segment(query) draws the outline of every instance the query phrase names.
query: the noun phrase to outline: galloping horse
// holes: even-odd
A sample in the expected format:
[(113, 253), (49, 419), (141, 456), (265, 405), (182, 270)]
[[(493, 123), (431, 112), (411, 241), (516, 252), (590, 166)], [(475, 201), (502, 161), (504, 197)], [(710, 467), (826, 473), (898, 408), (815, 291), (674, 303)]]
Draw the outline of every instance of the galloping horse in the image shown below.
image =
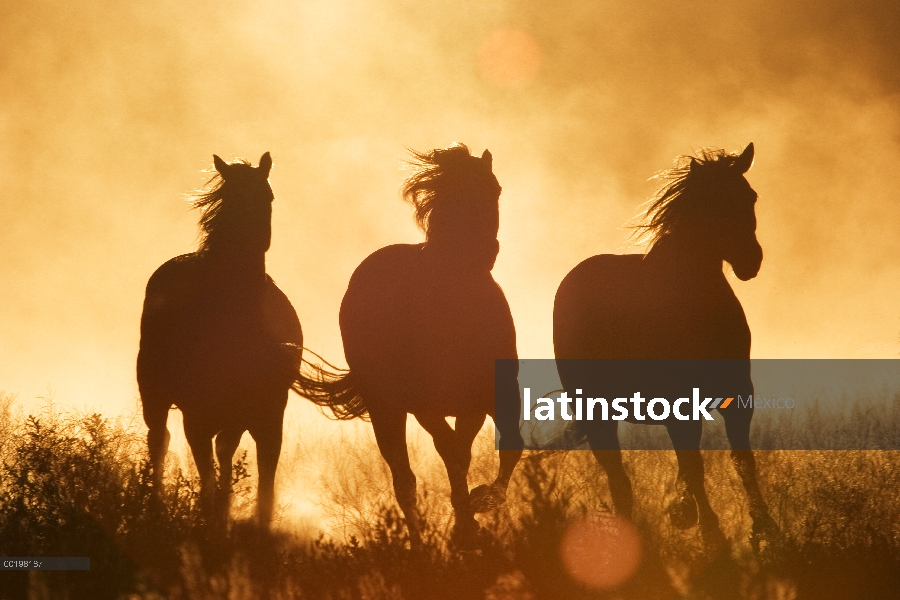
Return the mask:
[[(373, 253), (354, 271), (340, 309), (340, 325), (349, 371), (335, 375), (320, 367), (310, 376), (301, 376), (295, 389), (319, 405), (330, 408), (337, 418), (369, 417), (380, 451), (390, 467), (397, 501), (406, 518), (412, 549), (422, 546), (416, 509), (416, 478), (410, 467), (406, 438), (407, 414), (412, 414), (430, 435), (447, 469), (455, 518), (453, 540), (462, 547), (477, 543), (478, 524), (473, 515), (503, 501), (512, 472), (524, 448), (516, 419), (495, 417), (495, 359), (517, 357), (514, 323), (505, 296), (490, 274), (498, 252), (499, 204), (500, 186), (492, 172), (492, 158), (488, 150), (478, 159), (461, 143), (450, 147), (413, 155), (417, 171), (404, 182), (403, 197), (415, 207), (416, 222), (427, 236), (424, 245), (392, 244)], [(496, 481), (468, 492), (467, 475), (471, 459), (471, 446), (487, 415), (494, 417), (500, 434), (500, 468)], [(518, 415), (517, 366), (499, 375), (497, 397), (515, 409), (498, 412)], [(456, 417), (454, 429), (445, 417)]]
[[(600, 255), (585, 259), (564, 278), (557, 292), (554, 309), (554, 344), (557, 359), (744, 359), (736, 364), (744, 380), (733, 382), (742, 390), (752, 390), (749, 363), (751, 336), (746, 317), (723, 272), (723, 260), (729, 263), (738, 279), (745, 281), (757, 276), (764, 255), (756, 238), (755, 193), (744, 177), (753, 162), (753, 143), (740, 153), (731, 154), (718, 149), (703, 149), (698, 157), (684, 157), (680, 164), (660, 175), (666, 182), (651, 202), (639, 229), (651, 244), (648, 254)], [(687, 529), (699, 521), (705, 541), (715, 544), (725, 541), (706, 494), (700, 444), (702, 421), (668, 419), (664, 423), (678, 455), (680, 497), (668, 508), (673, 525)], [(731, 457), (747, 493), (754, 536), (776, 530), (760, 492), (749, 437), (753, 408), (734, 407), (721, 411), (732, 452)], [(632, 488), (623, 466), (617, 434), (617, 421), (595, 421), (582, 429), (595, 456), (607, 473), (615, 510), (631, 518)], [(557, 362), (565, 391), (574, 393), (579, 383), (566, 373), (565, 361)]]
[(298, 318), (289, 301), (265, 272), (265, 254), (270, 245), (273, 192), (267, 180), (272, 162), (267, 152), (255, 168), (242, 161), (229, 164), (214, 156), (216, 174), (194, 199), (193, 206), (203, 211), (200, 221), (203, 234), (198, 251), (171, 259), (156, 270), (148, 282), (142, 317), (137, 376), (148, 434), (148, 444), (156, 487), (162, 489), (163, 464), (170, 437), (166, 424), (172, 404), (182, 410), (185, 433), (201, 478), (202, 505), (208, 510), (214, 502), (216, 486), (212, 450), (213, 437), (220, 469), (219, 488), (224, 496), (219, 499), (219, 518), (227, 518), (232, 486), (232, 457), (244, 432), (249, 431), (257, 445), (259, 479), (257, 505), (258, 522), (265, 527), (272, 521), (275, 473), (282, 443), (283, 416), (288, 394), (301, 361), (302, 335)]

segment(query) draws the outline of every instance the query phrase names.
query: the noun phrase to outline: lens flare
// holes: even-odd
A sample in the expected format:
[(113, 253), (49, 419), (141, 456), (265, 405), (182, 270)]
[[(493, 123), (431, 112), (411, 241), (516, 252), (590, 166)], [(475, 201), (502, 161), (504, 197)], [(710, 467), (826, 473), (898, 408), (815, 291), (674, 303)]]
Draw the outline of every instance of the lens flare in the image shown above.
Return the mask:
[(531, 34), (518, 29), (500, 29), (494, 31), (482, 41), (478, 54), (478, 67), (483, 80), (500, 87), (511, 88), (520, 87), (531, 81), (541, 66), (541, 48)]
[(617, 588), (630, 580), (638, 568), (641, 558), (641, 544), (637, 530), (629, 521), (611, 515), (599, 514), (589, 516), (571, 524), (564, 533), (560, 549), (562, 564), (569, 575), (580, 583), (594, 589), (609, 590)]

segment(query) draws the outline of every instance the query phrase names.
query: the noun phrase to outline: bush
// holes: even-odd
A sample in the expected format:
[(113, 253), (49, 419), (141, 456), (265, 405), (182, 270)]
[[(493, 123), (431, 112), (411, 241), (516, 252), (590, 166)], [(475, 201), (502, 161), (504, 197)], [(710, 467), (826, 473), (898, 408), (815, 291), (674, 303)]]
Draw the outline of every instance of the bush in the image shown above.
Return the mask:
[[(419, 486), (426, 549), (414, 555), (408, 551), (406, 526), (389, 490), (389, 480), (369, 434), (341, 447), (342, 457), (337, 469), (326, 444), (318, 454), (305, 451), (304, 462), (331, 464), (320, 479), (322, 497), (341, 536), (308, 536), (282, 528), (268, 534), (241, 520), (225, 531), (205, 523), (199, 504), (199, 480), (172, 460), (168, 461), (165, 490), (155, 490), (146, 456), (144, 431), (96, 415), (64, 415), (50, 407), (38, 416), (20, 417), (10, 396), (0, 395), (0, 554), (7, 556), (91, 556), (90, 572), (5, 572), (0, 579), (0, 597), (129, 598), (503, 599), (672, 598), (893, 598), (900, 587), (900, 458), (896, 452), (760, 452), (757, 456), (762, 489), (784, 534), (756, 555), (748, 543), (750, 523), (742, 489), (726, 452), (704, 452), (709, 495), (732, 545), (727, 551), (710, 557), (695, 530), (679, 531), (669, 524), (664, 507), (673, 490), (677, 468), (673, 452), (625, 452), (625, 462), (634, 482), (636, 523), (643, 554), (636, 576), (613, 592), (594, 591), (570, 579), (560, 559), (560, 542), (569, 524), (585, 515), (610, 512), (605, 477), (589, 452), (544, 452), (527, 454), (513, 480), (506, 508), (480, 518), (487, 535), (480, 551), (452, 552), (447, 539), (451, 524), (441, 465), (413, 452), (415, 467), (439, 487)], [(245, 453), (235, 461), (237, 511), (247, 513), (255, 498), (255, 481)], [(485, 479), (497, 465), (488, 430), (477, 442), (472, 479)]]

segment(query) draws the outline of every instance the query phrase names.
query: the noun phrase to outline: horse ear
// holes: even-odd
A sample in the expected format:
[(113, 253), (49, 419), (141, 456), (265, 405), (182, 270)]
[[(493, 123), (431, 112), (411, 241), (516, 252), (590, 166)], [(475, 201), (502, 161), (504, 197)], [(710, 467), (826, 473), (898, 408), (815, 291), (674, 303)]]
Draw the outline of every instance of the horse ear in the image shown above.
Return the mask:
[(214, 154), (213, 159), (215, 168), (220, 175), (224, 178), (226, 176), (226, 172), (229, 166), (218, 156)]
[(262, 175), (267, 179), (272, 165), (272, 160), (269, 152), (264, 153), (259, 162), (259, 168)]
[(691, 174), (695, 174), (699, 171), (700, 165), (698, 161), (691, 155), (689, 165), (689, 171)]
[(492, 170), (492, 155), (489, 150), (485, 149), (481, 157), (481, 161), (485, 161), (487, 167), (489, 171)]
[(740, 174), (746, 173), (752, 165), (754, 157), (754, 146), (751, 141), (735, 161), (734, 166)]

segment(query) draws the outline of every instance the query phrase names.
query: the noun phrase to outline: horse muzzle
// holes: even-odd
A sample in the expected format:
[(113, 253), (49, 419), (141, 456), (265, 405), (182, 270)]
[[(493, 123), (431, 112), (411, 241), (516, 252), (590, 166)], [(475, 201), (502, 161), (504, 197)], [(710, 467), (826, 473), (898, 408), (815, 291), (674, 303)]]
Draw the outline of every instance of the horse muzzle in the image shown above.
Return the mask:
[(755, 239), (751, 249), (739, 257), (736, 257), (732, 260), (726, 259), (732, 267), (735, 274), (741, 281), (746, 281), (756, 277), (761, 267), (763, 256), (762, 248)]

